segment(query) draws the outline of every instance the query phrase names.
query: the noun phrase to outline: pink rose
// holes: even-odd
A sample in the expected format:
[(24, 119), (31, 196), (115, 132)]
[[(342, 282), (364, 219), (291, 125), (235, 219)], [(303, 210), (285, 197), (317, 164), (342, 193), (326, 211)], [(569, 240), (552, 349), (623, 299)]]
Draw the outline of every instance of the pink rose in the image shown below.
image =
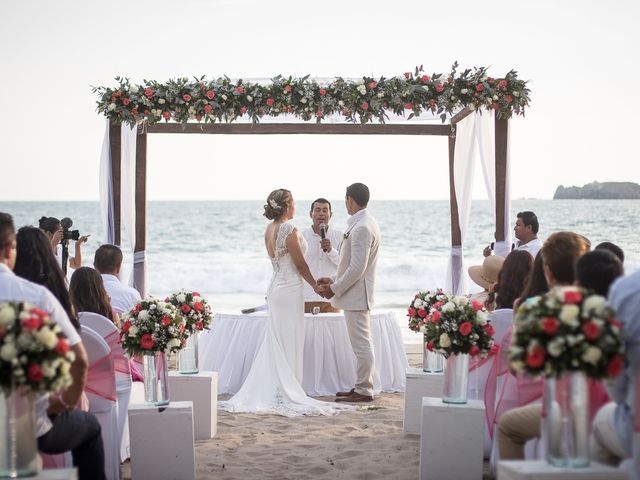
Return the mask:
[(600, 335), (600, 329), (598, 325), (593, 321), (589, 321), (582, 325), (582, 330), (587, 340), (592, 341), (596, 340)]
[(495, 335), (495, 330), (491, 323), (487, 323), (484, 327), (485, 333), (490, 336), (493, 337), (494, 333)]
[(201, 330), (205, 327), (204, 326), (202, 321), (197, 321), (195, 325), (196, 325), (197, 330)]
[(614, 377), (618, 376), (621, 372), (623, 363), (622, 358), (620, 355), (616, 355), (609, 363), (607, 367), (607, 372), (610, 377)]
[(439, 321), (441, 316), (440, 312), (436, 310), (431, 315), (430, 319), (431, 323), (435, 323), (433, 324), (439, 323)]
[(42, 370), (40, 366), (36, 364), (32, 364), (28, 367), (27, 372), (27, 378), (32, 382), (38, 382), (42, 380), (43, 378), (43, 374)]
[(472, 309), (477, 312), (478, 311), (482, 310), (484, 307), (484, 305), (479, 301), (474, 299), (471, 302)]
[(512, 96), (508, 95), (505, 96), (505, 101), (508, 103), (512, 103), (513, 99)]
[(166, 327), (170, 326), (171, 322), (171, 321), (170, 317), (166, 316), (163, 316), (161, 320), (161, 324), (165, 327)]
[(439, 93), (443, 92), (444, 88), (444, 85), (442, 83), (438, 83), (436, 86), (436, 91)]
[(327, 93), (325, 89), (321, 88), (320, 90), (319, 88), (319, 94), (321, 97), (326, 95), (326, 93)]
[(421, 81), (424, 83), (425, 83), (431, 80), (430, 76), (426, 75), (422, 75), (421, 77)]
[(201, 302), (195, 302), (193, 307), (196, 312), (201, 312), (203, 310), (203, 306)]
[(183, 97), (182, 97), (185, 102), (187, 102), (191, 101), (192, 98), (191, 95), (188, 94), (184, 94)]
[(152, 98), (154, 94), (154, 90), (150, 87), (148, 87), (144, 89), (144, 95), (149, 99), (151, 99)]
[(494, 79), (491, 77), (487, 77), (487, 81), (489, 84), (493, 84), (494, 83)]
[(505, 89), (507, 86), (507, 81), (503, 79), (498, 82), (497, 87), (499, 89)]
[(240, 86), (238, 86), (235, 88), (235, 92), (239, 94), (244, 94), (245, 92), (245, 91), (244, 87)]
[(371, 89), (375, 89), (377, 86), (378, 85), (377, 82), (373, 81), (372, 81), (368, 84), (368, 88)]
[(131, 325), (131, 323), (128, 319), (122, 326), (122, 331), (126, 333), (127, 332), (128, 332)]
[(189, 313), (191, 309), (190, 306), (185, 304), (181, 306), (181, 311), (186, 314)]
[(478, 92), (482, 92), (484, 89), (484, 85), (481, 83), (476, 86), (476, 91)]
[(213, 110), (213, 107), (211, 105), (207, 104), (204, 107), (204, 112), (208, 114), (209, 113)]
[(197, 297), (195, 296), (200, 297), (201, 297), (201, 294), (198, 292), (194, 291), (193, 293), (192, 291), (192, 296)]
[(361, 104), (361, 106), (362, 110), (367, 111), (369, 107), (368, 101), (367, 103), (366, 101)]
[(579, 304), (582, 300), (582, 294), (578, 291), (573, 290), (569, 290), (564, 292), (564, 302), (565, 304), (574, 305)]
[(147, 333), (146, 333), (141, 336), (140, 344), (142, 349), (149, 350), (153, 348), (154, 344), (155, 344), (151, 334)]
[(421, 309), (418, 310), (418, 316), (422, 318), (426, 318), (427, 314), (426, 310), (421, 308)]
[(205, 94), (206, 97), (210, 100), (214, 99), (216, 95), (216, 93), (212, 90), (208, 90)]
[(292, 90), (292, 86), (289, 84), (288, 84), (284, 86), (284, 90), (286, 93), (290, 93)]
[(535, 347), (527, 353), (526, 362), (527, 365), (532, 368), (540, 368), (544, 363), (546, 355), (545, 349), (542, 347)]
[(124, 98), (123, 101), (123, 105), (127, 106), (128, 104), (129, 106), (130, 100), (129, 98), (128, 98)]
[(468, 336), (471, 332), (473, 327), (471, 323), (469, 322), (463, 322), (459, 327), (458, 329), (460, 333), (464, 336)]
[(426, 347), (429, 351), (433, 351), (433, 341), (430, 341), (425, 344)]
[(43, 321), (41, 317), (37, 315), (32, 315), (27, 318), (23, 320), (22, 321), (22, 327), (26, 329), (27, 330), (38, 330), (42, 327), (43, 323)]
[(273, 98), (269, 98), (266, 100), (266, 104), (270, 107), (272, 107), (274, 104), (274, 100)]
[(242, 106), (240, 109), (240, 113), (241, 115), (245, 114), (248, 110), (249, 109), (245, 106)]
[(408, 110), (412, 110), (413, 108), (413, 104), (409, 102), (408, 102), (404, 104), (404, 109)]
[(68, 352), (69, 352), (70, 348), (68, 343), (66, 339), (60, 338), (55, 348), (55, 350), (58, 355), (63, 356)]
[(171, 117), (171, 113), (168, 111), (164, 111), (166, 112), (163, 112), (162, 116), (167, 120), (169, 120)]
[(476, 345), (472, 345), (469, 351), (469, 355), (474, 356), (479, 355), (481, 351), (480, 348)]
[(413, 308), (409, 308), (408, 311), (408, 316), (414, 317), (415, 315), (416, 317), (416, 313), (417, 313), (415, 309)]
[(197, 114), (195, 117), (197, 121), (201, 121), (203, 117), (201, 116), (203, 115)]
[(316, 112), (316, 117), (318, 118), (322, 118), (323, 116), (323, 112), (319, 110), (319, 111)]
[(541, 325), (542, 329), (546, 334), (551, 336), (555, 334), (559, 328), (559, 322), (556, 318), (552, 317), (546, 317), (541, 320)]
[(409, 72), (405, 72), (404, 74), (405, 78), (409, 79), (411, 77), (411, 73)]

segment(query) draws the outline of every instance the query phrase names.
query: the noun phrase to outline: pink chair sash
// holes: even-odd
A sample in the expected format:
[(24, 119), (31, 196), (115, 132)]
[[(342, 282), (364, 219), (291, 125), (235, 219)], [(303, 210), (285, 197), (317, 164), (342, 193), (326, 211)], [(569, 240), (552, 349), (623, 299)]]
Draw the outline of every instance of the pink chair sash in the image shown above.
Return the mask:
[(115, 383), (115, 374), (110, 354), (98, 359), (90, 365), (86, 383), (85, 390), (108, 400), (116, 401), (117, 397)]
[(111, 356), (113, 360), (114, 366), (114, 371), (123, 373), (130, 374), (131, 372), (128, 359), (125, 355), (123, 350), (119, 342), (120, 334), (118, 331), (114, 331), (103, 338), (111, 350), (112, 354)]

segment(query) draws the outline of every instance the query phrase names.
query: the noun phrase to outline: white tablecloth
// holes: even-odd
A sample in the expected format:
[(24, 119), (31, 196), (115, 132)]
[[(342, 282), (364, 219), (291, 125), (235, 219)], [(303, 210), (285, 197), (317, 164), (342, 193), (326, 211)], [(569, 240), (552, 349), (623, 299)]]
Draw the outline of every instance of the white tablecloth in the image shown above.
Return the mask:
[[(218, 372), (218, 394), (236, 393), (246, 378), (263, 337), (267, 316), (263, 313), (249, 315), (217, 314), (210, 331), (201, 332), (199, 339), (199, 369)], [(356, 359), (351, 348), (343, 314), (306, 314), (305, 319), (305, 337), (303, 387), (309, 396), (333, 395), (338, 391), (348, 390), (354, 386), (356, 378)], [(408, 364), (400, 329), (392, 312), (371, 314), (372, 333), (374, 345), (376, 369), (373, 389), (377, 392), (400, 392), (405, 390), (405, 372)]]

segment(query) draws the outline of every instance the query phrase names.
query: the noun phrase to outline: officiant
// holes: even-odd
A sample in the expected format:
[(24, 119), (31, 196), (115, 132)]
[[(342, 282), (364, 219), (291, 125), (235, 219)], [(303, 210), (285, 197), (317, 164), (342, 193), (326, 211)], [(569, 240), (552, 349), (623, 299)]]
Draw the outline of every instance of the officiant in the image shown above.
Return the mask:
[[(311, 204), (310, 213), (312, 225), (301, 232), (309, 247), (304, 256), (314, 278), (329, 277), (335, 277), (339, 260), (339, 249), (343, 232), (329, 226), (332, 214), (330, 202), (324, 198), (318, 198)], [(314, 313), (314, 307), (317, 307), (315, 313), (341, 312), (335, 308), (325, 299), (314, 292), (310, 286), (305, 283), (304, 289), (305, 313)]]

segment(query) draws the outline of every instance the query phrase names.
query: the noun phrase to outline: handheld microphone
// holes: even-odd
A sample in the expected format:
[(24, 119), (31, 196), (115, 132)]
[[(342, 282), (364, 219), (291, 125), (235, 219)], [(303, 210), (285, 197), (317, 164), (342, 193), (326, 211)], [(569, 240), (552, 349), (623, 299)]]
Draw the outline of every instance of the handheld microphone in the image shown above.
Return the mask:
[[(326, 236), (326, 225), (323, 223), (322, 222), (319, 226), (320, 234), (322, 240), (324, 240)], [(323, 252), (328, 252), (326, 251), (328, 250), (323, 248)]]

